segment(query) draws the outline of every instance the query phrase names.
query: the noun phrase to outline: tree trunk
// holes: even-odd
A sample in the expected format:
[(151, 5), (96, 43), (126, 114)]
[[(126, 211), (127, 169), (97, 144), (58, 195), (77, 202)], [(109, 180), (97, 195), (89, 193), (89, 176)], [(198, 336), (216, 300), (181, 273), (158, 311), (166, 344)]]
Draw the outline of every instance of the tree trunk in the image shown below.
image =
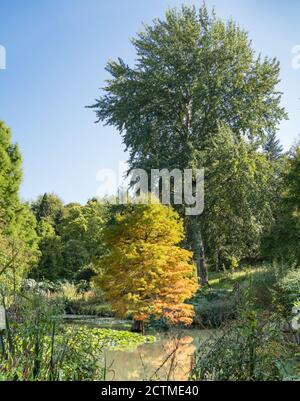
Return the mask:
[(198, 275), (199, 284), (202, 286), (208, 284), (208, 274), (205, 261), (205, 252), (204, 247), (203, 240), (200, 240), (199, 247), (199, 256), (197, 261)]
[(197, 216), (192, 216), (186, 220), (186, 228), (187, 240), (188, 248), (192, 250), (194, 255), (194, 260), (196, 264), (197, 270), (198, 282), (200, 286), (208, 285), (208, 274), (206, 266), (205, 257), (205, 253), (204, 242), (202, 236), (202, 232), (200, 222), (197, 218)]
[(216, 251), (215, 262), (216, 272), (219, 272), (220, 271), (219, 264), (219, 252), (218, 250)]
[(142, 320), (134, 320), (133, 323), (132, 332), (134, 332), (144, 334), (144, 321)]

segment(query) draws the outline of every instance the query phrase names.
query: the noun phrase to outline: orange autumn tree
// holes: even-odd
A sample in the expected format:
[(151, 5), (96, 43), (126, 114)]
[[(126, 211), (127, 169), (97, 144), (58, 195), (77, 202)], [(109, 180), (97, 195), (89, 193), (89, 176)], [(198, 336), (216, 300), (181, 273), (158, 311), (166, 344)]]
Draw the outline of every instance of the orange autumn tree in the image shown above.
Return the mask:
[(184, 302), (193, 296), (197, 289), (197, 282), (195, 268), (191, 261), (192, 256), (191, 252), (181, 248), (177, 245), (184, 237), (183, 223), (178, 214), (170, 207), (159, 204), (148, 204), (127, 205), (122, 213), (116, 215), (113, 223), (104, 230), (104, 239), (108, 252), (99, 262), (99, 273), (95, 281), (105, 292), (108, 300), (117, 316), (121, 318), (132, 314), (134, 321), (134, 330), (143, 332), (144, 322), (152, 315), (158, 318), (164, 317), (172, 324), (180, 323), (186, 325), (191, 324), (194, 313), (193, 306)]

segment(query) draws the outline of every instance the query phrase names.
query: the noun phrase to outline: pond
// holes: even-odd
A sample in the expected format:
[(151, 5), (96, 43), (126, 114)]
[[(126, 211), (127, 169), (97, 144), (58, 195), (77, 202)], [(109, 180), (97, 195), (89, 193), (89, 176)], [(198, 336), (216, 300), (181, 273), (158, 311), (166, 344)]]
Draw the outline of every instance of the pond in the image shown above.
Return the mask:
[(210, 337), (213, 333), (208, 330), (201, 330), (189, 329), (191, 330), (175, 331), (164, 334), (156, 334), (157, 341), (155, 343), (143, 344), (139, 346), (134, 350), (122, 351), (105, 350), (106, 366), (108, 367), (107, 380), (122, 380), (126, 381), (145, 380), (188, 380), (189, 375), (193, 362), (193, 355), (200, 342)]
[[(124, 381), (159, 380), (188, 380), (190, 370), (193, 364), (193, 354), (200, 344), (216, 334), (215, 330), (184, 329), (186, 330), (173, 330), (166, 333), (151, 332), (156, 338), (156, 342), (143, 344), (133, 349), (119, 350), (112, 350), (108, 349), (104, 350), (103, 361), (106, 367), (106, 381)], [(130, 322), (111, 319), (92, 318), (82, 317), (70, 319), (74, 323), (91, 327), (121, 329), (128, 330), (130, 326)]]

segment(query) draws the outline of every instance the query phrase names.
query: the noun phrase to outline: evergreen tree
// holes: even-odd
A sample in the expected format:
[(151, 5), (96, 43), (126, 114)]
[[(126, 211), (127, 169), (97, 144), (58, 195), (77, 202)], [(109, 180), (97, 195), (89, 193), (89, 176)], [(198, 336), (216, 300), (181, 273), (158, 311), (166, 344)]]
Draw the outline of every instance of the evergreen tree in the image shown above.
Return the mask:
[(19, 205), (19, 189), (22, 178), (22, 171), (21, 167), (22, 163), (22, 158), (17, 145), (11, 143), (11, 131), (5, 126), (4, 122), (0, 121), (0, 224), (7, 229), (12, 224)]
[(35, 229), (36, 221), (28, 206), (20, 201), (19, 194), (19, 189), (22, 177), (22, 172), (21, 167), (22, 159), (17, 145), (11, 144), (11, 135), (10, 131), (3, 122), (0, 122), (0, 290), (3, 297), (6, 298), (13, 294), (15, 294), (20, 287), (22, 280), (32, 267), (38, 257), (37, 240)]
[(270, 161), (275, 161), (279, 159), (282, 154), (283, 148), (280, 143), (281, 142), (277, 139), (275, 131), (268, 134), (266, 142), (263, 148), (265, 153)]
[(57, 195), (45, 193), (45, 194), (39, 197), (36, 201), (31, 204), (31, 208), (36, 217), (38, 222), (43, 219), (47, 219), (54, 227), (56, 232), (63, 216), (63, 202)]

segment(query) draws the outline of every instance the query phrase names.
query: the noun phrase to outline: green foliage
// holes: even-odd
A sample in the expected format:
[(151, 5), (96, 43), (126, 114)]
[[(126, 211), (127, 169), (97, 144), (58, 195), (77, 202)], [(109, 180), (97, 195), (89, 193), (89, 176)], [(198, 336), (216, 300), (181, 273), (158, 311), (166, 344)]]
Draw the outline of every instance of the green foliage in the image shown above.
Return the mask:
[(270, 132), (267, 137), (266, 143), (264, 144), (263, 149), (269, 160), (273, 162), (277, 160), (282, 156), (283, 148), (280, 144), (280, 142), (276, 137), (276, 132)]
[[(0, 120), (0, 297), (7, 310), (8, 329), (0, 336), (0, 380), (100, 380), (105, 378), (105, 369), (101, 365), (103, 348), (126, 350), (156, 339), (150, 336), (63, 324), (61, 317), (64, 312), (102, 316), (133, 316), (138, 330), (148, 318), (153, 327), (166, 328), (172, 323), (196, 324), (205, 327), (221, 328), (221, 332), (198, 350), (192, 376), (194, 380), (283, 380), (296, 377), (293, 362), (299, 363), (299, 349), (290, 337), (299, 339), (298, 332), (289, 330), (292, 308), (300, 302), (300, 193), (300, 147), (296, 146), (285, 157), (276, 135), (277, 126), (286, 116), (277, 87), (279, 80), (279, 62), (256, 55), (246, 32), (232, 21), (225, 23), (203, 5), (200, 9), (184, 6), (179, 10), (168, 10), (164, 21), (157, 19), (132, 41), (137, 55), (133, 68), (121, 60), (108, 62), (107, 70), (111, 77), (93, 108), (99, 120), (113, 126), (119, 131), (130, 154), (129, 168), (155, 169), (205, 169), (205, 210), (201, 216), (185, 217), (186, 238), (179, 215), (183, 216), (184, 207), (176, 206), (178, 213), (161, 205), (105, 206), (93, 198), (85, 206), (75, 203), (66, 205), (54, 194), (44, 194), (29, 206), (20, 201), (19, 190), (22, 178), (22, 158), (17, 145), (12, 143), (10, 130)], [(197, 283), (189, 249), (193, 251), (202, 283), (207, 283), (206, 260), (218, 270), (225, 269), (211, 284), (214, 288), (202, 288), (191, 301), (187, 301), (195, 292)], [(269, 259), (284, 262), (281, 269), (275, 264), (258, 269), (253, 274), (237, 270), (243, 260), (259, 258), (261, 250)], [(105, 292), (88, 287), (97, 269), (95, 281)], [(39, 281), (23, 279), (28, 276)]]
[(60, 299), (63, 303), (65, 308), (65, 312), (69, 314), (76, 315), (85, 315), (103, 317), (113, 317), (114, 314), (110, 305), (106, 303), (103, 292), (97, 288), (91, 288), (90, 290), (82, 292), (79, 284), (75, 285), (64, 281), (54, 295), (56, 299)]
[(99, 360), (103, 346), (103, 342), (97, 341), (93, 335), (86, 331), (68, 330), (66, 336), (62, 330), (62, 323), (59, 318), (62, 312), (61, 306), (57, 305), (35, 293), (26, 292), (26, 298), (18, 298), (8, 311), (8, 329), (2, 337), (2, 347), (0, 371), (0, 379), (5, 380), (19, 380), (23, 381), (34, 380), (100, 380), (103, 376), (103, 370), (99, 365)]
[(19, 189), (22, 177), (21, 165), (22, 159), (17, 145), (12, 145), (10, 130), (5, 126), (3, 122), (0, 122), (0, 293), (7, 298), (14, 294), (20, 288), (21, 282), (26, 273), (30, 270), (38, 257), (37, 240), (35, 229), (36, 222), (27, 205), (21, 202), (19, 196)]
[(282, 175), (280, 191), (280, 201), (275, 212), (275, 222), (271, 229), (266, 235), (264, 242), (264, 252), (275, 259), (292, 263), (294, 262), (298, 264), (300, 263), (300, 249), (299, 245), (300, 241), (300, 182), (300, 148), (299, 146), (294, 149), (286, 160)]
[(209, 284), (211, 288), (216, 289), (232, 290), (233, 288), (241, 285), (245, 285), (249, 281), (251, 277), (256, 275), (260, 270), (261, 266), (252, 267), (244, 266), (244, 267), (234, 271), (232, 270), (222, 269), (222, 271), (214, 272), (210, 272), (210, 277)]
[(294, 210), (299, 212), (300, 208), (300, 193), (299, 189), (300, 185), (300, 146), (296, 146), (292, 151), (292, 153), (287, 165), (287, 170), (285, 180), (286, 185), (285, 190), (284, 196), (287, 202)]
[(110, 304), (105, 303), (101, 303), (94, 301), (89, 300), (87, 301), (83, 299), (77, 299), (79, 300), (69, 301), (66, 304), (66, 312), (71, 314), (84, 315), (102, 317), (114, 317), (115, 315)]
[(105, 376), (105, 366), (102, 352), (104, 348), (125, 350), (134, 348), (143, 343), (156, 341), (153, 336), (141, 336), (137, 334), (106, 329), (92, 329), (87, 327), (64, 325), (60, 317), (63, 311), (63, 304), (54, 302), (52, 298), (48, 299), (38, 293), (35, 289), (25, 291), (27, 297), (19, 296), (9, 308), (7, 317), (8, 329), (2, 336), (2, 341), (0, 347), (0, 380), (19, 380), (23, 381), (38, 380), (64, 381), (103, 380)]
[(31, 209), (36, 217), (37, 221), (45, 220), (49, 222), (53, 226), (57, 229), (63, 215), (63, 202), (59, 197), (54, 194), (49, 194), (45, 193), (44, 195), (38, 197), (36, 201), (31, 204)]
[(225, 323), (236, 318), (237, 312), (237, 303), (238, 299), (235, 294), (232, 295), (230, 291), (224, 290), (217, 290), (207, 289), (199, 291), (196, 297), (193, 298), (192, 302), (194, 306), (195, 312), (194, 324), (200, 327), (205, 328), (217, 328), (221, 326)]
[[(195, 357), (195, 364), (192, 374), (193, 380), (242, 381), (295, 380), (299, 379), (299, 345), (294, 332), (290, 329), (291, 313), (287, 314), (281, 306), (282, 300), (282, 294), (294, 293), (295, 289), (299, 291), (299, 285), (296, 272), (289, 272), (285, 266), (269, 265), (255, 270), (251, 276), (247, 275), (240, 281), (235, 294), (234, 321), (224, 320), (222, 326), (216, 334), (206, 342), (200, 345)], [(215, 296), (214, 291), (209, 299), (213, 305)], [(226, 300), (226, 294), (223, 294), (224, 300)]]
[(203, 213), (200, 217), (203, 238), (206, 245), (206, 253), (219, 269), (224, 263), (227, 268), (236, 268), (242, 258), (256, 256), (260, 250), (260, 243), (262, 234), (266, 227), (272, 223), (272, 202), (270, 189), (272, 184), (273, 169), (263, 154), (259, 153), (256, 146), (241, 139), (235, 139), (233, 132), (223, 127), (211, 141), (209, 147), (203, 154), (203, 160), (202, 164), (205, 168), (205, 208)]
[(286, 115), (280, 105), (280, 93), (274, 88), (279, 80), (279, 66), (276, 60), (256, 58), (255, 54), (250, 45), (248, 35), (232, 21), (224, 23), (214, 15), (210, 16), (204, 5), (198, 12), (195, 7), (183, 6), (181, 10), (169, 10), (166, 14), (165, 20), (156, 20), (132, 41), (137, 54), (137, 64), (132, 68), (121, 59), (107, 63), (107, 71), (112, 75), (105, 88), (105, 93), (94, 106), (99, 119), (115, 126), (122, 134), (126, 145), (130, 151), (130, 166), (139, 168), (180, 167), (186, 168), (197, 158), (197, 151), (203, 147), (207, 138), (217, 132), (219, 123), (223, 123), (230, 127), (238, 139), (242, 133), (251, 138), (264, 137), (266, 132), (276, 128), (277, 123)]
[[(279, 82), (279, 64), (276, 59), (257, 57), (251, 46), (247, 33), (232, 21), (226, 23), (217, 18), (215, 14), (210, 15), (204, 4), (199, 11), (194, 7), (183, 6), (180, 11), (169, 9), (164, 20), (157, 19), (132, 41), (137, 55), (135, 66), (131, 67), (121, 59), (109, 62), (106, 69), (111, 76), (95, 105), (91, 106), (95, 111), (99, 120), (113, 126), (119, 131), (130, 154), (129, 168), (142, 168), (146, 170), (167, 168), (171, 170), (175, 168), (186, 169), (206, 168), (205, 184), (206, 188), (205, 211), (200, 219), (186, 219), (188, 237), (185, 245), (193, 250), (202, 284), (206, 282), (205, 255), (215, 259), (233, 257), (237, 259), (257, 255), (264, 226), (271, 223), (269, 197), (273, 183), (268, 180), (271, 172), (267, 157), (258, 151), (258, 146), (268, 141), (267, 148), (271, 146), (271, 139), (268, 133), (276, 131), (279, 122), (287, 116), (281, 105), (281, 93), (276, 89)], [(183, 216), (183, 208), (178, 209)]]
[(94, 258), (101, 256), (104, 251), (102, 239), (102, 232), (104, 224), (105, 208), (101, 203), (93, 199), (87, 202), (85, 206), (77, 204), (71, 204), (64, 206), (60, 200), (54, 195), (45, 195), (41, 197), (32, 205), (32, 209), (36, 214), (38, 221), (37, 232), (39, 236), (39, 245), (42, 255), (39, 263), (30, 276), (38, 281), (45, 280), (73, 280), (77, 281), (84, 280), (89, 280), (93, 274), (93, 264)]
[(4, 122), (0, 121), (0, 227), (13, 224), (19, 204), (19, 189), (22, 178), (22, 169), (21, 171), (22, 158), (17, 145), (11, 143), (11, 131), (5, 126)]
[(56, 281), (57, 280), (64, 276), (64, 260), (62, 250), (63, 252), (63, 245), (60, 237), (54, 234), (53, 236), (47, 236), (40, 238), (39, 243), (39, 248), (41, 252), (41, 257), (38, 264), (35, 267), (30, 274), (30, 277), (35, 279), (39, 281), (44, 280)]
[(193, 380), (240, 381), (256, 381), (283, 380), (286, 374), (286, 367), (293, 354), (293, 347), (287, 343), (280, 329), (280, 325), (276, 318), (268, 317), (264, 320), (260, 319), (256, 312), (248, 306), (242, 313), (237, 321), (231, 324), (221, 333), (214, 339), (209, 340), (207, 343), (201, 344), (196, 356), (195, 366), (192, 375)]
[(274, 310), (278, 307), (276, 299), (276, 291), (275, 289), (277, 281), (279, 280), (282, 274), (281, 269), (279, 269), (277, 265), (268, 265), (257, 271), (250, 279), (249, 286), (250, 297), (257, 308), (264, 310)]
[(285, 305), (290, 313), (292, 306), (296, 303), (294, 302), (300, 301), (300, 270), (298, 269), (296, 270), (291, 270), (282, 278), (278, 281), (277, 286), (279, 292), (278, 297), (281, 302)]
[(122, 331), (107, 329), (101, 329), (76, 326), (69, 327), (67, 325), (65, 328), (64, 335), (67, 336), (74, 332), (78, 334), (84, 338), (86, 335), (91, 336), (93, 351), (100, 345), (101, 349), (106, 348), (113, 350), (124, 350), (122, 351), (133, 349), (142, 344), (155, 342), (155, 337), (151, 335), (144, 336), (139, 334), (126, 331)]

